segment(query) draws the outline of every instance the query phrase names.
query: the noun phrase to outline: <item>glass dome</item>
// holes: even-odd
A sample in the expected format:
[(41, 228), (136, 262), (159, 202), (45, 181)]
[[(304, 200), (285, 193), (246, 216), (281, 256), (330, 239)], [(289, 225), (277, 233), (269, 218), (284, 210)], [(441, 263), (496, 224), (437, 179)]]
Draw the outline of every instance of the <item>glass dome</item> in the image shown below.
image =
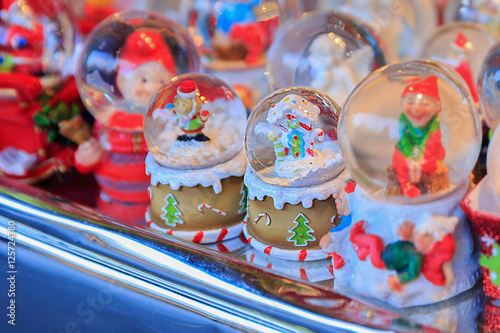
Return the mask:
[(1, 12), (1, 42), (2, 52), (0, 68), (0, 72), (5, 73), (14, 72), (38, 75), (57, 74), (67, 74), (74, 50), (76, 37), (75, 30), (68, 8), (61, 2), (54, 0), (45, 1), (39, 0), (4, 0)]
[(487, 158), (487, 170), (488, 176), (493, 184), (496, 192), (500, 198), (500, 130), (498, 127), (494, 132), (489, 144)]
[(374, 196), (383, 200), (402, 202), (423, 202), (437, 197), (466, 182), (477, 160), (480, 149), (481, 131), (479, 115), (469, 92), (456, 72), (447, 66), (432, 60), (408, 62), (387, 66), (372, 73), (355, 89), (347, 101), (339, 123), (339, 142), (342, 155), (353, 179), (363, 188)]
[(80, 93), (86, 106), (98, 121), (111, 127), (111, 116), (117, 111), (143, 115), (144, 111), (152, 96), (161, 84), (167, 82), (175, 76), (187, 72), (199, 71), (199, 57), (195, 46), (185, 31), (177, 24), (166, 18), (151, 13), (138, 11), (131, 11), (118, 13), (109, 17), (98, 25), (87, 38), (83, 46), (82, 53), (77, 65), (77, 81)]
[(400, 0), (396, 1), (380, 0), (317, 0), (317, 7), (323, 11), (328, 10), (336, 10), (342, 13), (352, 15), (366, 24), (372, 32), (381, 37), (383, 43), (387, 49), (387, 61), (390, 63), (395, 63), (406, 60), (414, 59), (420, 52), (424, 41), (427, 40), (437, 27), (437, 13), (435, 5), (435, 0)]
[(466, 22), (452, 22), (440, 27), (427, 42), (422, 50), (421, 57), (437, 60), (450, 66), (458, 72), (462, 77), (471, 91), (473, 99), (477, 103), (478, 101), (476, 84), (483, 62), (488, 51), (495, 42), (494, 38), (485, 30), (481, 24)]
[(276, 89), (297, 85), (309, 86), (324, 91), (337, 102), (343, 103), (356, 84), (373, 70), (385, 65), (385, 57), (377, 37), (372, 34), (369, 29), (353, 18), (333, 12), (309, 14), (282, 29), (269, 51), (267, 66), (271, 86)]
[(480, 106), (482, 114), (489, 127), (493, 129), (496, 128), (500, 120), (500, 41), (492, 47), (486, 57), (480, 72), (478, 83), (478, 93), (480, 102)]
[(170, 168), (179, 169), (201, 169), (216, 165), (227, 161), (238, 154), (243, 148), (244, 132), (246, 121), (246, 111), (242, 103), (230, 86), (215, 77), (204, 74), (185, 74), (174, 78), (167, 84), (162, 86), (153, 97), (147, 109), (144, 124), (144, 133), (149, 150), (160, 165)]
[(245, 69), (264, 65), (266, 57), (266, 52), (272, 42), (279, 23), (280, 8), (278, 1), (272, 0), (198, 0), (193, 3), (188, 15), (188, 29), (200, 51), (203, 65), (210, 70)]
[(260, 102), (251, 113), (247, 126), (245, 144), (250, 165), (264, 182), (281, 186), (300, 187), (321, 184), (335, 178), (344, 168), (337, 144), (337, 123), (340, 111), (339, 105), (321, 91), (307, 87), (292, 87), (279, 90), (269, 95)]

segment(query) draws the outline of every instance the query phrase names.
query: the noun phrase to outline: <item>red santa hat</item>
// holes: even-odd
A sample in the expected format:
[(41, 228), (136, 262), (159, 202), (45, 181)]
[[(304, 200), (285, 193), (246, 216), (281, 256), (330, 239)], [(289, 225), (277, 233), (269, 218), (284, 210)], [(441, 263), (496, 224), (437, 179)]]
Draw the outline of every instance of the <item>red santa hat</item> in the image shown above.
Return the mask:
[(402, 98), (408, 94), (422, 94), (422, 95), (434, 98), (440, 102), (440, 97), (437, 82), (437, 76), (431, 75), (426, 78), (427, 79), (417, 78), (410, 81), (411, 83), (406, 87), (401, 95)]
[(131, 70), (144, 63), (155, 61), (159, 63), (175, 76), (176, 70), (174, 61), (170, 51), (166, 45), (162, 37), (158, 32), (154, 31), (141, 30), (134, 32), (128, 36), (126, 41), (119, 56), (119, 63), (117, 71), (124, 70)]
[(183, 98), (193, 98), (197, 95), (198, 91), (197, 86), (195, 81), (191, 80), (186, 80), (181, 83), (177, 90), (177, 95)]
[(460, 32), (459, 31), (455, 40), (451, 46), (454, 49), (459, 51), (463, 51), (470, 50), (472, 47), (472, 43), (468, 41), (468, 39)]
[(8, 10), (12, 4), (18, 1), (19, 0), (3, 0), (2, 6), (3, 4), (3, 9)]
[(177, 89), (177, 96), (187, 99), (192, 99), (193, 103), (192, 108), (188, 116), (192, 117), (198, 112), (197, 105), (198, 107), (197, 102), (195, 98), (199, 93), (196, 82), (192, 80), (186, 80), (181, 83), (181, 84)]

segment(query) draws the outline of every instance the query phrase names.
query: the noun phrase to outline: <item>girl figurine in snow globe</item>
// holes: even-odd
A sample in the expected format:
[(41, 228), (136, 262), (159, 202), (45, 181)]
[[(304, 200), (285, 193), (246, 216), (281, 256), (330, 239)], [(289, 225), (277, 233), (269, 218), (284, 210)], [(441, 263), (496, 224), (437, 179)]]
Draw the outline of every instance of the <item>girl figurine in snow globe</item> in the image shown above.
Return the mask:
[(2, 104), (0, 115), (0, 174), (31, 183), (42, 181), (56, 172), (64, 172), (72, 168), (74, 151), (79, 140), (84, 140), (89, 135), (87, 126), (80, 116), (81, 105), (74, 78), (67, 74), (75, 45), (76, 33), (67, 8), (57, 0), (46, 1), (28, 0), (23, 1), (3, 0), (1, 10), (0, 33), (2, 37), (0, 41), (0, 100)]
[[(328, 234), (321, 242), (325, 252), (334, 253), (335, 289), (346, 293), (353, 292), (364, 297), (378, 299), (398, 308), (430, 304), (451, 298), (473, 287), (479, 276), (477, 250), (468, 220), (458, 205), (471, 187), (470, 175), (479, 154), (481, 133), (479, 115), (469, 91), (456, 72), (438, 62), (428, 60), (403, 63), (386, 67), (370, 74), (355, 90), (346, 103), (339, 125), (339, 146), (347, 168), (356, 182), (347, 187), (342, 202), (337, 202), (337, 208), (351, 215), (351, 223), (346, 229)], [(335, 265), (335, 258), (342, 264)]]
[(478, 104), (478, 97), (476, 83), (482, 64), (488, 51), (495, 41), (491, 34), (480, 24), (467, 22), (451, 22), (440, 27), (428, 40), (422, 50), (421, 56), (424, 58), (429, 58), (443, 62), (457, 71), (464, 80), (470, 90), (474, 101)]
[(245, 175), (245, 184), (248, 189), (248, 211), (244, 232), (250, 244), (258, 251), (278, 258), (292, 260), (317, 260), (326, 258), (319, 245), (319, 240), (331, 229), (337, 215), (332, 195), (340, 191), (344, 186), (348, 176), (338, 149), (336, 128), (340, 107), (325, 94), (312, 88), (298, 86), (279, 90), (262, 100), (250, 115), (246, 135), (246, 152), (250, 162)]
[(151, 202), (146, 214), (146, 222), (150, 228), (197, 243), (213, 243), (233, 238), (241, 234), (242, 223), (246, 212), (246, 191), (243, 185), (243, 176), (248, 162), (243, 150), (244, 130), (246, 122), (246, 110), (242, 103), (230, 86), (219, 79), (205, 74), (185, 74), (173, 78), (169, 83), (162, 86), (156, 93), (146, 111), (144, 132), (149, 151), (146, 161), (146, 172), (151, 176), (150, 197)]
[(147, 152), (147, 147), (143, 135), (143, 113), (153, 94), (160, 85), (180, 73), (199, 70), (199, 61), (195, 46), (181, 27), (166, 18), (145, 12), (132, 11), (117, 14), (105, 20), (94, 29), (85, 42), (78, 65), (77, 77), (81, 97), (96, 120), (93, 131), (93, 137), (80, 145), (75, 155), (75, 163), (79, 172), (86, 173), (93, 171), (101, 190), (99, 207), (111, 215), (128, 218), (134, 221), (144, 221), (144, 212), (149, 202), (147, 191), (150, 179), (145, 173), (144, 163)]
[[(275, 89), (296, 85), (310, 86), (325, 92), (341, 105), (358, 82), (373, 70), (386, 64), (383, 49), (377, 41), (378, 39), (366, 26), (352, 18), (335, 12), (325, 12), (306, 15), (283, 28), (276, 38), (269, 51), (267, 69), (270, 85)], [(307, 34), (301, 33), (308, 30)]]

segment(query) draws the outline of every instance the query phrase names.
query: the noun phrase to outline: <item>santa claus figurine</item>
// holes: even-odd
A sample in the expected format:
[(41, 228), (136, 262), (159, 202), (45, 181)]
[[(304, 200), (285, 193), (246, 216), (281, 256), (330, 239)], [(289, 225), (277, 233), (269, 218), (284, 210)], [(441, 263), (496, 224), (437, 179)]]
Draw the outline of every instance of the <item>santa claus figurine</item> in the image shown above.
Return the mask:
[(474, 102), (478, 103), (478, 97), (477, 90), (470, 66), (470, 60), (469, 53), (473, 50), (474, 46), (462, 33), (458, 32), (455, 40), (450, 46), (448, 53), (448, 57), (445, 61), (445, 63), (454, 68), (462, 77), (465, 81), (470, 91), (473, 98)]
[[(139, 204), (135, 215), (130, 209), (126, 214), (128, 218), (141, 220), (149, 200), (147, 192), (149, 180), (145, 173), (145, 160), (147, 148), (143, 135), (143, 111), (155, 91), (163, 82), (168, 81), (177, 73), (171, 52), (159, 32), (151, 30), (136, 30), (126, 37), (124, 44), (117, 52), (116, 77), (114, 81), (114, 87), (121, 96), (123, 110), (114, 109), (105, 120), (99, 119), (94, 126), (94, 137), (90, 139), (79, 147), (75, 155), (75, 163), (79, 172), (86, 173), (93, 171), (102, 190), (101, 201), (101, 208), (107, 208), (111, 205), (116, 206), (120, 203), (129, 204)], [(91, 56), (86, 59), (90, 62)]]
[(407, 86), (401, 95), (403, 107), (403, 111), (399, 118), (399, 125), (400, 137), (395, 147), (392, 159), (392, 170), (388, 170), (390, 179), (395, 177), (399, 186), (389, 186), (387, 191), (388, 195), (395, 191), (395, 195), (403, 194), (409, 197), (413, 197), (429, 192), (433, 194), (449, 187), (448, 168), (442, 163), (445, 156), (445, 151), (441, 141), (441, 132), (438, 114), (441, 110), (441, 105), (436, 76), (430, 76), (423, 80), (419, 78)]
[(19, 6), (18, 0), (3, 0), (3, 8), (0, 12), (1, 19), (4, 23), (8, 23), (5, 33), (4, 47), (2, 47), (2, 70), (3, 72), (34, 73), (38, 73), (42, 71), (42, 65), (41, 61), (43, 50), (43, 46), (44, 32), (41, 24), (35, 15), (31, 6)]

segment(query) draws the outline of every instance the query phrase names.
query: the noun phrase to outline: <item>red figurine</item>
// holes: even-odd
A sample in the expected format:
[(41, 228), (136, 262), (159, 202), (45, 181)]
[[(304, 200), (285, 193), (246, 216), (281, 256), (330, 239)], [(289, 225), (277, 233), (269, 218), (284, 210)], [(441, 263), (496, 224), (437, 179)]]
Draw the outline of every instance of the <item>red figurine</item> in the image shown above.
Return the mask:
[(73, 50), (74, 41), (64, 37), (74, 35), (74, 27), (69, 24), (69, 16), (65, 7), (55, 0), (49, 2), (32, 0), (28, 1), (3, 0), (1, 13), (1, 22), (5, 35), (0, 47), (0, 99), (2, 103), (0, 139), (0, 173), (30, 183), (44, 179), (56, 172), (64, 172), (73, 165), (73, 157), (75, 146), (69, 142), (67, 138), (74, 141), (85, 140), (88, 134), (88, 129), (79, 115), (80, 100), (74, 79), (61, 76), (70, 59), (68, 50)]

